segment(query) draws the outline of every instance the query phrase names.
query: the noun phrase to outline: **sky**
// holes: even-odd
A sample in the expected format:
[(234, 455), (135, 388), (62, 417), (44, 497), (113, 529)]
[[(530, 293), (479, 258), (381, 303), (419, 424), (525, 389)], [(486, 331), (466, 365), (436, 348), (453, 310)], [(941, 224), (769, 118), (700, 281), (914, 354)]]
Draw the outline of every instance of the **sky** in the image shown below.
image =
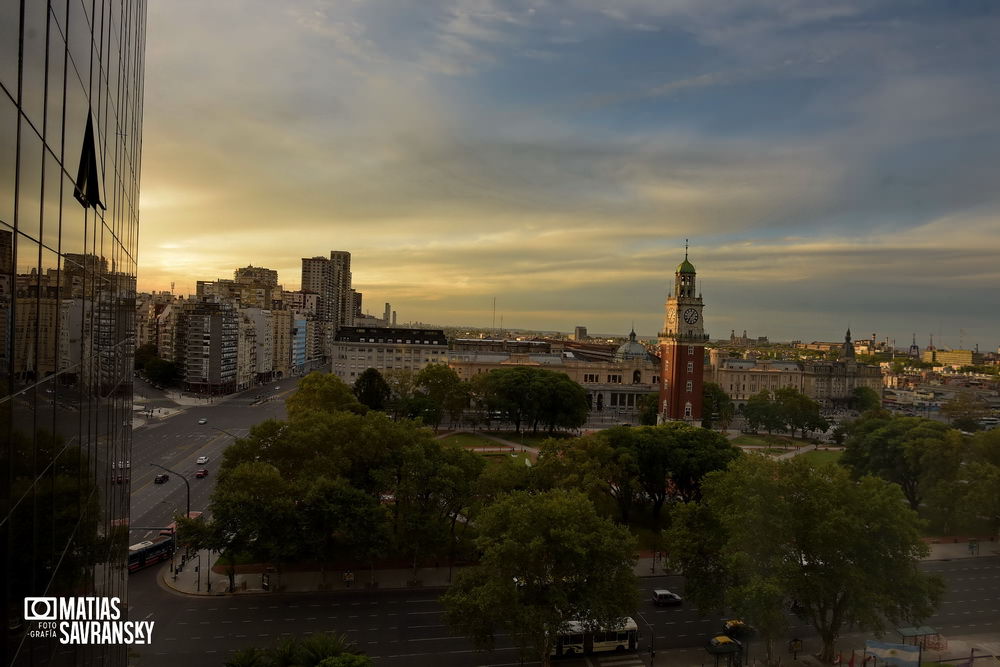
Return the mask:
[(231, 278), (234, 268), (250, 264), (276, 269), (286, 290), (299, 288), (302, 258), (350, 250), (355, 288), (364, 293), (365, 310), (378, 314), (389, 300), (402, 321), (490, 327), (495, 309), (507, 328), (571, 330), (579, 324), (594, 332), (655, 336), (663, 326), (663, 306), (687, 238), (705, 302), (706, 330), (715, 338), (734, 330), (777, 340), (839, 340), (848, 326), (857, 337), (887, 337), (906, 347), (915, 332), (919, 343), (996, 351), (1000, 339), (1000, 11), (994, 1), (762, 0), (422, 0), (418, 2), (343, 0), (150, 0), (147, 30), (138, 289), (192, 293), (195, 281)]

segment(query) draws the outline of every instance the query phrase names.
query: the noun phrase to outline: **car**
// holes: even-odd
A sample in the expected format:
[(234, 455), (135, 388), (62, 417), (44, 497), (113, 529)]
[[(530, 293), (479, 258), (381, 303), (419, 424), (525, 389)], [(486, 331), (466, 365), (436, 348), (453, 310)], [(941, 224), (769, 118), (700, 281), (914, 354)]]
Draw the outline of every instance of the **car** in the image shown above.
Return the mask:
[(169, 475), (165, 473), (159, 473), (154, 478), (154, 484), (162, 484), (169, 481)]
[(673, 606), (682, 604), (682, 596), (665, 589), (657, 589), (653, 591), (652, 600), (656, 606)]
[(118, 475), (114, 477), (114, 484), (123, 484), (128, 483), (129, 479), (128, 475)]
[(203, 469), (198, 469), (195, 473), (195, 477), (198, 478), (203, 478), (207, 477), (208, 473), (208, 469), (202, 468)]
[(209, 462), (209, 457), (202, 455), (203, 456), (199, 456), (196, 460), (196, 464), (201, 465), (205, 464)]
[(274, 389), (274, 391), (278, 391), (280, 390), (280, 386), (276, 386)]
[(200, 418), (197, 423), (200, 425), (204, 425), (207, 424), (207, 419), (205, 418)]
[(755, 634), (755, 630), (743, 620), (739, 619), (731, 619), (723, 621), (723, 633), (730, 638), (739, 639), (745, 639), (751, 637)]
[(715, 654), (724, 654), (737, 653), (742, 650), (742, 646), (740, 642), (726, 635), (720, 635), (710, 639), (707, 648), (710, 653)]

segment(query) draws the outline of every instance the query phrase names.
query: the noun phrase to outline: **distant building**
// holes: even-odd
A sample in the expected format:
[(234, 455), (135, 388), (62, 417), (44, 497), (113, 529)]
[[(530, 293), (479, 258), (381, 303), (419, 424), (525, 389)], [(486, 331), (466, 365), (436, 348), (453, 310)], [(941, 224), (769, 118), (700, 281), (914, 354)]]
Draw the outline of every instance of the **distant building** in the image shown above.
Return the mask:
[(403, 370), (418, 371), (431, 363), (448, 363), (448, 342), (443, 331), (436, 329), (418, 329), (383, 327), (341, 327), (336, 332), (332, 349), (331, 372), (349, 384), (353, 384), (357, 377), (368, 368), (374, 368), (382, 372), (390, 370)]
[(583, 326), (576, 326), (574, 330), (574, 334), (573, 339), (579, 341), (587, 340), (588, 336), (587, 327)]
[(974, 352), (971, 350), (948, 350), (938, 349), (931, 347), (924, 351), (921, 360), (925, 362), (943, 366), (952, 366), (959, 367), (973, 364)]
[(848, 330), (845, 340), (841, 345), (841, 359), (834, 361), (765, 360), (723, 358), (720, 350), (714, 349), (709, 352), (709, 366), (706, 372), (708, 381), (715, 382), (739, 405), (745, 403), (751, 396), (764, 390), (773, 391), (783, 388), (794, 388), (825, 406), (831, 406), (847, 402), (856, 387), (868, 387), (880, 395), (882, 390), (882, 373), (879, 367), (856, 363), (855, 349)]
[(659, 360), (639, 343), (633, 331), (627, 341), (619, 346), (548, 340), (458, 339), (452, 341), (448, 363), (462, 379), (469, 380), (480, 374), (513, 366), (533, 366), (564, 373), (586, 390), (589, 405), (594, 416), (606, 416), (610, 419), (633, 421), (640, 410), (643, 396), (659, 393)]
[(237, 384), (239, 325), (239, 318), (233, 304), (227, 301), (210, 298), (206, 300), (194, 300), (183, 303), (177, 318), (174, 347), (175, 351), (175, 361), (180, 366), (185, 390), (199, 393), (222, 394), (235, 392)]

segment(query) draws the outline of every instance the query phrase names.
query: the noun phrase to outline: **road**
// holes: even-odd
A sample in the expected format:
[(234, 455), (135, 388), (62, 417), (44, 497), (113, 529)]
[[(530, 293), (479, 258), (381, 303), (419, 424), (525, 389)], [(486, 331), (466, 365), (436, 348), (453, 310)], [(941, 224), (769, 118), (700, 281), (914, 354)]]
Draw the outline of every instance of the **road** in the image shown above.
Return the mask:
[[(142, 649), (135, 665), (172, 667), (181, 659), (186, 667), (220, 665), (229, 651), (255, 646), (267, 647), (281, 637), (327, 631), (342, 632), (383, 666), (426, 665), (436, 667), (519, 664), (518, 654), (506, 636), (498, 636), (497, 649), (491, 653), (476, 652), (468, 641), (455, 635), (445, 623), (435, 592), (415, 590), (297, 594), (272, 594), (206, 597), (179, 596), (159, 588), (153, 569), (133, 574), (130, 584), (130, 618), (155, 620), (154, 645)], [(984, 633), (1000, 626), (1000, 556), (928, 563), (924, 567), (945, 577), (948, 592), (938, 613), (925, 622), (947, 635)], [(635, 664), (643, 657), (648, 637), (647, 622), (654, 628), (657, 651), (688, 646), (698, 652), (707, 638), (719, 632), (722, 618), (702, 618), (690, 607), (658, 608), (645, 601), (636, 616), (644, 636)], [(644, 601), (653, 589), (664, 587), (683, 593), (683, 580), (679, 577), (653, 577), (640, 580)], [(794, 620), (791, 635), (806, 638), (816, 636), (812, 629)], [(582, 661), (563, 661), (569, 667)]]
[[(293, 390), (296, 384), (294, 380), (286, 379), (246, 391), (222, 402), (183, 407), (182, 411), (162, 419), (155, 419), (134, 430), (130, 473), (131, 483), (130, 543), (134, 544), (157, 534), (155, 529), (170, 524), (175, 514), (184, 514), (186, 503), (185, 483), (174, 473), (166, 483), (154, 484), (154, 477), (163, 471), (150, 464), (156, 464), (175, 471), (186, 477), (190, 485), (190, 501), (192, 511), (202, 510), (207, 506), (222, 453), (234, 440), (223, 430), (238, 436), (246, 435), (252, 425), (270, 418), (283, 419), (285, 415), (283, 398)], [(161, 392), (137, 378), (136, 383), (137, 403), (152, 406), (178, 408)], [(209, 477), (201, 479), (193, 477), (196, 469), (203, 467), (209, 469)], [(209, 456), (209, 463), (203, 466), (195, 464), (196, 457)], [(267, 401), (257, 402), (256, 396), (269, 397)], [(203, 425), (197, 423), (201, 418), (208, 421)]]

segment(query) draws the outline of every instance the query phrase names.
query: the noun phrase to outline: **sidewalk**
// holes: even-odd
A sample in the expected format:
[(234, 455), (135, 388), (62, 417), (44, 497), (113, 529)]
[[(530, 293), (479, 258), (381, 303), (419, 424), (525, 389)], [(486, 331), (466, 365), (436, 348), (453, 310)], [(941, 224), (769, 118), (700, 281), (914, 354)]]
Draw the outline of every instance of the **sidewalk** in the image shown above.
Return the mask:
[[(370, 571), (366, 568), (354, 569), (355, 582), (349, 587), (343, 580), (343, 570), (327, 570), (324, 583), (322, 573), (318, 571), (271, 572), (269, 592), (264, 590), (264, 572), (235, 574), (236, 593), (328, 591), (332, 592), (370, 588)], [(218, 553), (202, 550), (181, 566), (175, 576), (169, 564), (162, 567), (159, 577), (165, 587), (178, 593), (192, 595), (225, 595), (228, 587), (228, 577), (223, 566), (210, 567), (218, 558)], [(375, 569), (375, 589), (396, 589), (415, 588), (442, 589), (449, 585), (449, 568), (445, 563), (438, 567), (418, 568), (415, 579), (411, 568)], [(971, 555), (967, 538), (936, 538), (928, 541), (931, 552), (925, 560), (929, 561), (984, 557), (1000, 555), (1000, 542), (979, 541), (977, 554)], [(638, 577), (662, 576), (673, 573), (663, 570), (662, 558), (654, 560), (651, 553), (647, 552), (640, 556), (634, 570)]]

